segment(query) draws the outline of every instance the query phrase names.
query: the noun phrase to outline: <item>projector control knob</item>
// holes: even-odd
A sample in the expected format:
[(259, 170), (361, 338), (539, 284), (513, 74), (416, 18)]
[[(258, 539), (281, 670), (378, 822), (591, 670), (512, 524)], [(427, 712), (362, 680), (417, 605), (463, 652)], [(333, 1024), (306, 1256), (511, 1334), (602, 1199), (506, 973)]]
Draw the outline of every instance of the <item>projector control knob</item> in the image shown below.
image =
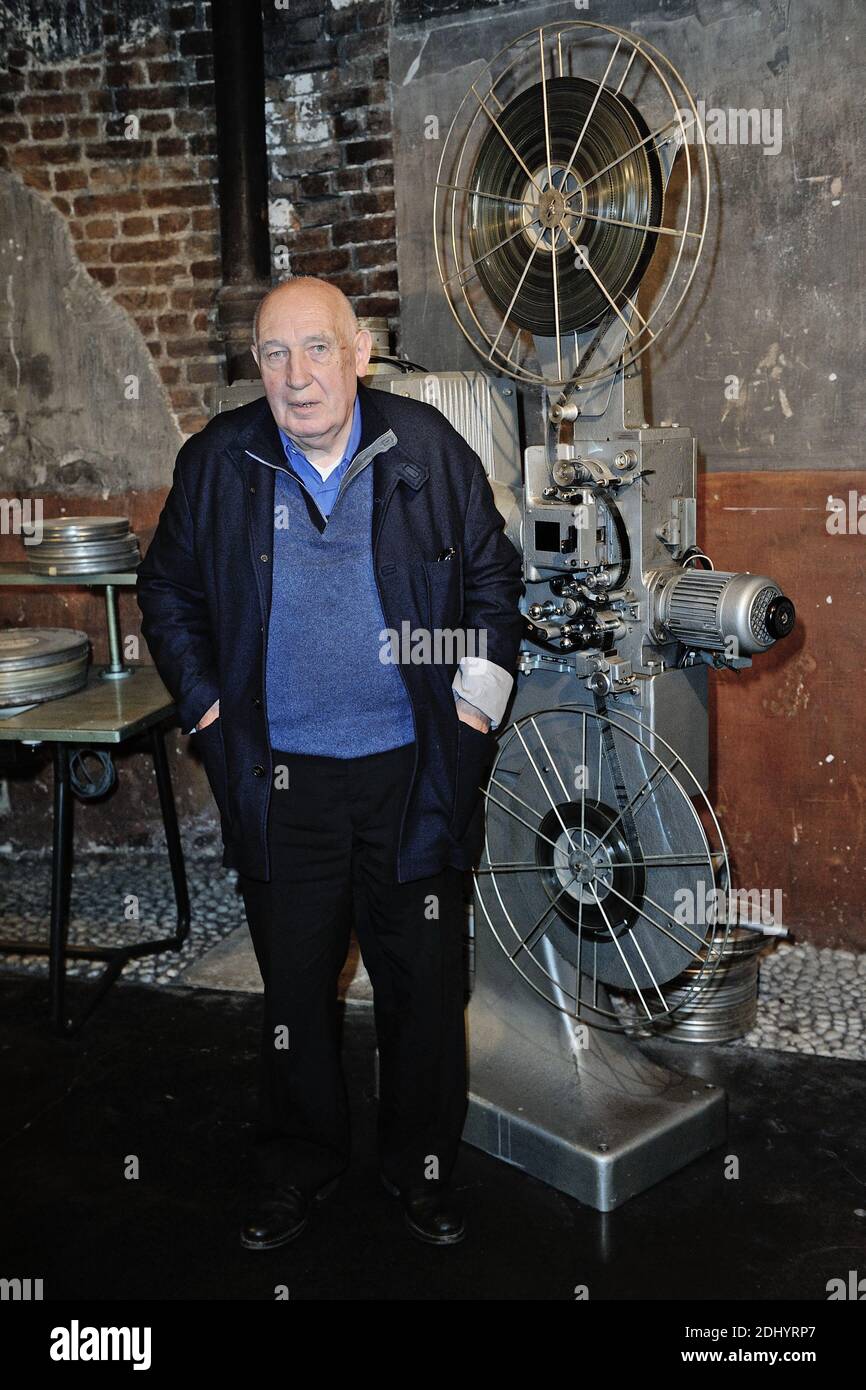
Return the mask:
[(588, 687), (594, 694), (598, 694), (604, 696), (610, 693), (612, 686), (610, 678), (607, 672), (600, 670), (596, 670), (589, 678), (587, 682)]

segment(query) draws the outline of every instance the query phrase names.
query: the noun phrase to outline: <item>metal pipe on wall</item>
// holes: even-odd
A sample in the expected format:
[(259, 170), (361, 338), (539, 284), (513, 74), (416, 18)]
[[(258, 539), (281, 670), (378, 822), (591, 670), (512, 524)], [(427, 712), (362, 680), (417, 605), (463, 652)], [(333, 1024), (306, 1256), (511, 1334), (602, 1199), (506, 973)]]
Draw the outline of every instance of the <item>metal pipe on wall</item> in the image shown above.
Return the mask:
[(227, 382), (259, 376), (249, 348), (255, 305), (270, 286), (270, 250), (268, 230), (268, 171), (265, 137), (262, 19), (259, 5), (241, 6), (230, 0), (212, 0), (212, 20), (220, 218), (223, 283), (217, 297), (219, 331), (226, 345)]

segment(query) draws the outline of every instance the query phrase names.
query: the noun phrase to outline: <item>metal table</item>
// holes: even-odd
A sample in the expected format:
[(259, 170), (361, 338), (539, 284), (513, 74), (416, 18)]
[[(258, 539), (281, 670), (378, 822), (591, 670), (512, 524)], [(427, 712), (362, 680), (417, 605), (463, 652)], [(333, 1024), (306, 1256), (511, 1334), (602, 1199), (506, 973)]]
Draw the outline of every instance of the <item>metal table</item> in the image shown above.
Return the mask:
[[(114, 588), (135, 585), (135, 573), (55, 576), (31, 575), (24, 564), (0, 563), (0, 585), (105, 587), (111, 655), (108, 668), (90, 668), (86, 687), (75, 693), (3, 718), (0, 711), (0, 741), (51, 745), (54, 765), (52, 890), (49, 941), (44, 943), (0, 939), (0, 954), (48, 954), (52, 1022), (58, 1034), (71, 1035), (81, 1027), (128, 962), (135, 957), (181, 947), (190, 927), (190, 903), (175, 805), (164, 742), (164, 723), (177, 718), (174, 704), (153, 666), (122, 664), (114, 608)], [(70, 782), (70, 751), (83, 747), (116, 746), (145, 734), (153, 759), (177, 911), (177, 926), (173, 936), (119, 947), (67, 944), (72, 863), (74, 794)], [(64, 1009), (67, 959), (77, 957), (108, 962), (76, 1020), (67, 1017)]]

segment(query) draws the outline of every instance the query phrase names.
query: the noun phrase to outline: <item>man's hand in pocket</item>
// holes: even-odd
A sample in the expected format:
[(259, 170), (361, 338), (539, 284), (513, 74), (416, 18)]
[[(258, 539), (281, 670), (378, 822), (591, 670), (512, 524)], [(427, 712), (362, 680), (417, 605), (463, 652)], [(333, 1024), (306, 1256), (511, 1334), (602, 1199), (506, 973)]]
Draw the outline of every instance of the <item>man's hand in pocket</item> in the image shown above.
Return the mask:
[(491, 720), (476, 707), (458, 696), (456, 700), (457, 715), (460, 719), (485, 733), (489, 730)]
[(219, 716), (219, 698), (206, 712), (198, 722), (196, 728), (200, 731), (216, 720)]

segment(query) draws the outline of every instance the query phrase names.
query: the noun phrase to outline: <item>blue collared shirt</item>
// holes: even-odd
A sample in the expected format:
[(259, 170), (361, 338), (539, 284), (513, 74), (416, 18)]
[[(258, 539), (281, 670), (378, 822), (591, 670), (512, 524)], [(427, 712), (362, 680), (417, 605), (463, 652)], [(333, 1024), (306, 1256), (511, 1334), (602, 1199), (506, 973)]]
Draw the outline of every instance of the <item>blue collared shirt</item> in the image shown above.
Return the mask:
[(299, 476), (313, 497), (323, 516), (328, 517), (335, 501), (342, 478), (357, 451), (362, 431), (360, 401), (356, 395), (351, 428), (345, 452), (340, 462), (325, 479), (281, 428), (279, 430), (288, 462)]

